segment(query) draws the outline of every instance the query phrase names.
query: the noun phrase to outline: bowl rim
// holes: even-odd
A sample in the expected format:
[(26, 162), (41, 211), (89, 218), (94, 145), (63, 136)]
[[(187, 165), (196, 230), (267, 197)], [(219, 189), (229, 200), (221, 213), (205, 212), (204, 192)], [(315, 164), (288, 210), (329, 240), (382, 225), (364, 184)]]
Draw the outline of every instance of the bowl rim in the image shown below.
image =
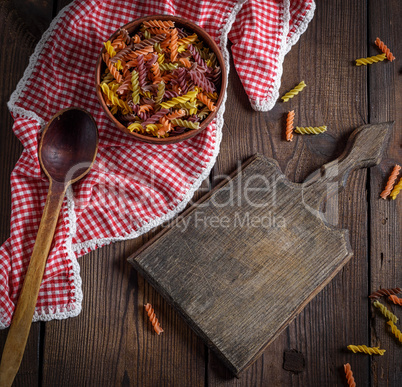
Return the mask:
[(131, 132), (121, 123), (116, 119), (107, 106), (104, 100), (102, 91), (100, 87), (101, 68), (103, 63), (102, 54), (106, 52), (106, 48), (103, 46), (96, 63), (95, 72), (95, 80), (96, 94), (99, 102), (107, 116), (115, 125), (119, 129), (134, 138), (146, 143), (159, 144), (172, 144), (192, 138), (204, 130), (215, 118), (222, 105), (227, 85), (227, 72), (223, 55), (218, 45), (212, 37), (202, 27), (187, 19), (182, 17), (166, 14), (162, 15), (152, 15), (135, 19), (120, 27), (107, 39), (113, 40), (118, 34), (120, 29), (124, 28), (128, 30), (130, 34), (141, 25), (144, 21), (155, 20), (171, 20), (178, 24), (183, 26), (188, 29), (197, 33), (200, 37), (215, 54), (221, 68), (221, 85), (219, 95), (215, 105), (216, 109), (207, 116), (203, 121), (199, 129), (189, 131), (175, 136), (163, 138), (153, 137), (144, 135), (137, 132)]

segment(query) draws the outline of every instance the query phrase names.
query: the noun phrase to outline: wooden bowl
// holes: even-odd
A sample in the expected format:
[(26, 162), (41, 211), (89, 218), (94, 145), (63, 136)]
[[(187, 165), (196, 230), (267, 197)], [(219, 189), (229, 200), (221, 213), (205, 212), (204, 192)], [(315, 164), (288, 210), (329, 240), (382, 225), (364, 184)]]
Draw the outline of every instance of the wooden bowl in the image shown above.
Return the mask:
[[(168, 15), (153, 15), (146, 17), (140, 18), (128, 23), (121, 27), (126, 29), (131, 35), (140, 28), (141, 24), (145, 21), (154, 20), (170, 20), (174, 22), (176, 27), (183, 28), (189, 32), (195, 32), (203, 42), (205, 46), (210, 48), (215, 54), (221, 70), (221, 83), (217, 91), (219, 95), (215, 105), (216, 109), (207, 116), (200, 124), (199, 129), (194, 130), (190, 130), (181, 134), (176, 135), (164, 138), (159, 138), (135, 132), (130, 132), (125, 125), (118, 121), (116, 117), (111, 113), (105, 102), (103, 93), (100, 87), (101, 77), (107, 67), (102, 59), (102, 55), (107, 50), (103, 47), (96, 64), (95, 78), (96, 86), (96, 93), (102, 107), (106, 114), (118, 129), (128, 134), (134, 138), (148, 143), (159, 144), (170, 144), (185, 140), (195, 136), (207, 127), (215, 117), (222, 103), (224, 93), (227, 83), (227, 74), (222, 54), (219, 48), (211, 36), (202, 28), (184, 18)], [(113, 40), (119, 33), (118, 29), (108, 40)]]

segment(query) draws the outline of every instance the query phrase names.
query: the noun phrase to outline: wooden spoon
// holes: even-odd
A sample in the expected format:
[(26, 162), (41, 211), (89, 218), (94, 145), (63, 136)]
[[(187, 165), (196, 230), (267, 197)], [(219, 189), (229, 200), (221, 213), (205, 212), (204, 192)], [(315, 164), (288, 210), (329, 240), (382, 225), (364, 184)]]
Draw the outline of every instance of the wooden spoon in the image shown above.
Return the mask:
[(98, 146), (98, 133), (96, 124), (91, 115), (83, 109), (77, 108), (69, 108), (60, 111), (54, 116), (44, 129), (39, 146), (39, 158), (41, 166), (50, 181), (48, 194), (32, 255), (7, 337), (0, 365), (0, 386), (11, 386), (20, 366), (30, 329), (39, 291), (60, 211), (67, 187), (85, 176), (91, 168), (96, 157)]

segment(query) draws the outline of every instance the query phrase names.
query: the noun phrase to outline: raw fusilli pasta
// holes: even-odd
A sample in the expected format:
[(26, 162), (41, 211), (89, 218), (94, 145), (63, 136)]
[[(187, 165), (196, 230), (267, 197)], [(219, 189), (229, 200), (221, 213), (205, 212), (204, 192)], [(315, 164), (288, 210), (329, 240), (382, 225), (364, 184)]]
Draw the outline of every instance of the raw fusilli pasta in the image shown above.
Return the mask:
[(349, 363), (348, 363), (344, 365), (344, 369), (346, 377), (349, 387), (356, 387), (356, 384), (353, 375), (353, 371), (352, 373), (351, 367)]
[(107, 67), (102, 76), (100, 84), (107, 105), (116, 118), (131, 131), (158, 137), (165, 137), (191, 130), (198, 129), (207, 116), (216, 109), (221, 83), (221, 71), (216, 56), (195, 33), (189, 34), (185, 29), (177, 27), (173, 21), (151, 20), (143, 23), (137, 31), (130, 35), (126, 30), (121, 29), (116, 38), (105, 43), (105, 49), (102, 57)]
[(394, 184), (396, 180), (398, 175), (401, 168), (399, 165), (395, 165), (391, 174), (392, 175), (390, 175), (385, 188), (383, 192), (380, 194), (381, 198), (385, 200), (390, 194), (392, 190)]
[(376, 63), (382, 61), (386, 59), (386, 54), (380, 54), (378, 55), (365, 58), (356, 59), (356, 66), (360, 66), (365, 65)]
[(390, 295), (394, 295), (399, 293), (402, 292), (402, 288), (397, 287), (397, 288), (384, 289), (380, 289), (370, 295), (369, 298), (375, 299), (379, 298), (383, 296)]
[(319, 134), (324, 132), (327, 130), (327, 126), (321, 126), (319, 127), (296, 127), (294, 131), (297, 133), (302, 134)]
[(399, 320), (398, 319), (397, 316), (392, 313), (389, 309), (378, 301), (376, 301), (372, 304), (379, 309), (384, 316), (395, 323)]
[(163, 330), (160, 326), (160, 324), (154, 312), (154, 310), (151, 304), (147, 303), (148, 304), (144, 305), (146, 311), (154, 329), (157, 334), (160, 335), (163, 331)]
[(284, 101), (282, 102), (287, 102), (288, 100), (292, 98), (300, 92), (306, 87), (306, 85), (304, 81), (301, 81), (297, 86), (288, 92), (281, 98)]
[(371, 355), (375, 354), (382, 355), (386, 352), (386, 350), (380, 349), (378, 348), (380, 347), (368, 347), (365, 345), (348, 345), (350, 346), (346, 347), (354, 353), (360, 352), (363, 353)]

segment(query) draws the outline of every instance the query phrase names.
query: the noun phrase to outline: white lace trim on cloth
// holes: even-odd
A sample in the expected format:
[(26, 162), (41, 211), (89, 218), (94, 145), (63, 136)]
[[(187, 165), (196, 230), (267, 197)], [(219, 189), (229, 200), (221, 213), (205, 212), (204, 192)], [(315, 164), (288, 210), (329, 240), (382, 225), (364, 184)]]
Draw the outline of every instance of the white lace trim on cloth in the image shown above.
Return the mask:
[[(73, 245), (72, 240), (76, 232), (75, 226), (76, 222), (76, 215), (74, 209), (74, 201), (71, 186), (67, 191), (67, 202), (69, 226), (69, 233), (66, 241), (65, 250), (67, 254), (67, 259), (71, 261), (72, 265), (72, 283), (75, 289), (75, 302), (68, 306), (61, 306), (46, 308), (37, 308), (34, 314), (33, 321), (49, 321), (55, 319), (64, 319), (77, 316), (81, 312), (83, 295), (82, 290), (82, 280), (80, 276), (80, 268), (74, 251), (78, 251), (82, 249), (88, 250), (103, 246), (112, 242), (132, 239), (141, 235), (169, 220), (182, 211), (191, 199), (195, 192), (209, 175), (219, 153), (222, 136), (223, 118), (227, 96), (227, 90), (223, 90), (224, 96), (221, 106), (216, 117), (216, 144), (211, 158), (205, 169), (202, 173), (193, 183), (179, 204), (172, 210), (160, 217), (151, 221), (136, 231), (127, 235), (110, 238), (105, 238), (81, 243)], [(28, 66), (25, 71), (14, 92), (13, 92), (7, 105), (10, 111), (16, 115), (37, 121), (43, 130), (45, 123), (36, 113), (15, 105), (32, 73), (35, 65), (44, 46), (53, 31), (56, 27), (57, 23), (74, 3), (71, 3), (62, 9), (52, 22), (49, 27), (43, 35), (30, 58)], [(224, 60), (228, 75), (229, 73), (229, 53), (227, 47), (228, 34), (236, 17), (242, 6), (247, 0), (238, 0), (228, 15), (227, 20), (220, 31), (220, 40), (219, 44)], [(7, 328), (0, 323), (0, 329)]]
[(283, 4), (283, 33), (281, 41), (281, 46), (278, 59), (278, 67), (273, 86), (271, 97), (267, 99), (257, 98), (254, 100), (249, 100), (254, 110), (259, 111), (268, 111), (272, 109), (276, 103), (279, 97), (279, 91), (283, 69), (283, 63), (285, 55), (289, 52), (292, 46), (298, 41), (300, 37), (306, 30), (310, 21), (312, 20), (316, 7), (315, 2), (312, 2), (310, 8), (306, 13), (303, 19), (293, 35), (288, 41), (286, 39), (289, 32), (290, 10), (290, 0), (285, 0)]

